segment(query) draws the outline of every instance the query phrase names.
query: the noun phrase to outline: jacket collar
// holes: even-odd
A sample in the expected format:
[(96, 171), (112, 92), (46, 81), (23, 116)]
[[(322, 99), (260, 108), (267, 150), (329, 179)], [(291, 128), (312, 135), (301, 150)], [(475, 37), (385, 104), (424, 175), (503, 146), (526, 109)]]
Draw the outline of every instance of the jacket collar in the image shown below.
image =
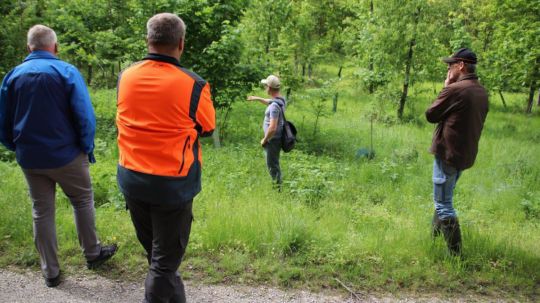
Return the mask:
[(478, 78), (476, 74), (474, 73), (466, 73), (468, 74), (464, 74), (459, 77), (456, 82), (464, 80), (477, 80)]
[(180, 67), (181, 66), (178, 59), (175, 58), (170, 56), (154, 53), (150, 53), (142, 60), (151, 60), (163, 62), (175, 65)]
[(53, 59), (58, 60), (58, 58), (50, 52), (42, 50), (36, 50), (32, 52), (24, 59), (23, 63), (24, 62), (35, 59)]

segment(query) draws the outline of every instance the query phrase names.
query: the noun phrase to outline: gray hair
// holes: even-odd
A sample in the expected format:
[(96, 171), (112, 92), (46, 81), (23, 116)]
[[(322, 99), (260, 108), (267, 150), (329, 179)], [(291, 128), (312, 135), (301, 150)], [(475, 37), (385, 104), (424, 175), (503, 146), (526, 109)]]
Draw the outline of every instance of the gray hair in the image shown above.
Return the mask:
[(31, 27), (28, 32), (27, 37), (27, 43), (30, 49), (30, 50), (43, 49), (47, 48), (57, 43), (57, 37), (55, 32), (50, 28), (46, 26), (38, 24)]
[(175, 47), (179, 45), (179, 42), (185, 38), (185, 31), (186, 27), (182, 19), (175, 15), (170, 13), (161, 13), (155, 15), (148, 20), (147, 25), (147, 40), (150, 45), (168, 47)]

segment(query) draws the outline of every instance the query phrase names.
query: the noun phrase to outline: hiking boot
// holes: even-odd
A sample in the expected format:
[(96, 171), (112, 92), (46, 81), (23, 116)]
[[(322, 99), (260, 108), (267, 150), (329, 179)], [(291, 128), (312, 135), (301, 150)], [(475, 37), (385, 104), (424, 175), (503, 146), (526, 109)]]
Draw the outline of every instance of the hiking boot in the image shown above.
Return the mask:
[(433, 215), (432, 222), (432, 237), (434, 238), (438, 237), (441, 233), (441, 221), (438, 216), (435, 210)]
[(95, 259), (87, 261), (87, 268), (90, 269), (94, 269), (98, 267), (113, 256), (116, 253), (118, 246), (115, 244), (107, 246), (102, 246), (101, 249), (100, 254)]
[(461, 254), (461, 235), (459, 222), (456, 216), (451, 218), (440, 220), (441, 225), (441, 229), (443, 233), (448, 248), (451, 254), (455, 256)]
[(58, 286), (61, 282), (61, 273), (59, 272), (57, 276), (53, 278), (43, 278), (45, 279), (45, 283), (47, 287), (54, 287)]

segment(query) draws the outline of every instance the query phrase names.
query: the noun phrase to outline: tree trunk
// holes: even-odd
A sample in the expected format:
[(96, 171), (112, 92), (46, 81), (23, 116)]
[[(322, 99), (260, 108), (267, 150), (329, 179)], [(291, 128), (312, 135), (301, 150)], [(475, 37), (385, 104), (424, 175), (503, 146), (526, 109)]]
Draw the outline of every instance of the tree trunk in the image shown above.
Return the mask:
[(528, 100), (527, 106), (526, 113), (531, 113), (534, 101), (534, 96), (536, 88), (536, 80), (534, 79), (532, 79), (530, 84), (530, 88)]
[(540, 56), (538, 56), (535, 61), (535, 62), (534, 66), (530, 75), (529, 97), (528, 100), (526, 113), (531, 113), (534, 101), (534, 95), (537, 88), (537, 82), (539, 77), (540, 79)]
[(87, 68), (88, 74), (87, 78), (88, 77), (87, 81), (89, 86), (90, 86), (92, 82), (93, 70), (92, 65), (88, 65)]
[(287, 104), (290, 104), (291, 100), (290, 98), (292, 90), (290, 87), (288, 88), (287, 88), (286, 92), (286, 96)]
[(406, 61), (405, 77), (404, 82), (403, 89), (399, 104), (398, 113), (398, 118), (402, 120), (404, 108), (406, 102), (408, 91), (410, 75), (410, 69), (412, 64), (413, 56), (413, 48), (415, 44), (416, 37), (416, 33), (417, 25), (419, 21), (420, 9), (418, 6), (414, 15), (414, 25), (412, 37), (409, 43), (409, 49)]
[(268, 54), (269, 54), (269, 50), (271, 42), (271, 33), (269, 30), (267, 33), (265, 49), (265, 53)]
[(298, 58), (298, 54), (296, 49), (295, 48), (294, 57), (294, 74), (297, 75), (298, 73), (298, 68), (299, 70), (298, 65), (299, 65)]
[(412, 64), (413, 54), (413, 48), (415, 43), (414, 36), (410, 41), (409, 45), (409, 49), (406, 62), (405, 77), (402, 94), (400, 99), (398, 113), (398, 119), (402, 119), (404, 108), (406, 101), (408, 93), (409, 82), (410, 74), (410, 68)]
[(337, 106), (339, 94), (340, 93), (336, 92), (333, 98), (333, 109), (332, 109), (335, 114), (337, 111)]
[(308, 65), (308, 79), (311, 80), (312, 78), (312, 65), (310, 62)]
[(503, 95), (501, 90), (498, 91), (499, 94), (504, 107), (505, 108), (507, 108), (507, 103), (506, 105), (505, 99)]
[(112, 64), (111, 65), (111, 74), (110, 81), (107, 82), (109, 82), (107, 86), (107, 87), (112, 88), (114, 87), (115, 81), (114, 82), (115, 74), (115, 67), (114, 63)]
[[(370, 51), (369, 58), (369, 67), (370, 75), (372, 76), (374, 70), (374, 66), (373, 59), (371, 52)], [(373, 79), (371, 78), (370, 80), (368, 89), (370, 94), (373, 94), (375, 89), (374, 86)], [(373, 19), (374, 9), (373, 4), (373, 0), (371, 0), (370, 3), (370, 15), (372, 21)]]
[(221, 146), (219, 134), (219, 128), (216, 124), (216, 127), (213, 133), (212, 134), (213, 144), (215, 148), (220, 148)]
[[(338, 102), (339, 94), (340, 93), (336, 92), (333, 98), (333, 111), (334, 113), (337, 112), (337, 106)], [(338, 73), (338, 83), (341, 79), (341, 75), (343, 66), (340, 66)]]

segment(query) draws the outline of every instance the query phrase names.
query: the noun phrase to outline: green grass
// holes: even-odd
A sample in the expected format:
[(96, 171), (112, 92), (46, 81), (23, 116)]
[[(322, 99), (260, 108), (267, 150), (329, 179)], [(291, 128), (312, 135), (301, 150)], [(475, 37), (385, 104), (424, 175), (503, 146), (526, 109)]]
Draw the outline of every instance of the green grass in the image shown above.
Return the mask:
[[(320, 130), (313, 135), (314, 118), (313, 107), (318, 101), (316, 88), (312, 87), (297, 93), (286, 115), (299, 127), (300, 142), (297, 150), (281, 156), (285, 186), (282, 193), (272, 190), (260, 146), (263, 105), (241, 101), (235, 103), (230, 115), (222, 148), (214, 150), (209, 141), (204, 141), (203, 191), (194, 201), (195, 218), (190, 243), (182, 268), (184, 277), (212, 282), (265, 283), (286, 287), (340, 288), (334, 277), (357, 289), (375, 291), (434, 291), (446, 293), (463, 290), (483, 294), (504, 293), (519, 300), (537, 300), (540, 283), (540, 167), (540, 119), (538, 111), (528, 116), (521, 112), (525, 94), (505, 94), (510, 108), (503, 109), (497, 96), (492, 98), (476, 164), (472, 169), (465, 171), (456, 188), (455, 202), (462, 224), (465, 257), (461, 260), (448, 256), (442, 239), (431, 240), (429, 231), (432, 212), (431, 185), (432, 156), (427, 152), (434, 126), (424, 121), (423, 111), (435, 96), (432, 89), (438, 85), (424, 84), (412, 88), (405, 123), (398, 123), (395, 118), (395, 104), (384, 94), (369, 96), (354, 87), (341, 92), (337, 113), (331, 113), (331, 99), (323, 102), (326, 112), (319, 122)], [(146, 269), (146, 261), (115, 183), (117, 153), (114, 128), (115, 92), (100, 90), (92, 93), (99, 125), (96, 147), (98, 163), (91, 167), (96, 198), (98, 231), (103, 242), (120, 242), (120, 251), (107, 268), (99, 273), (107, 276), (140, 279)], [(0, 164), (0, 266), (14, 265), (39, 269), (38, 258), (32, 243), (31, 203), (27, 196), (24, 179), (19, 169), (4, 152)], [(59, 193), (57, 205), (57, 223), (61, 263), (72, 273), (83, 270), (84, 261), (79, 249), (69, 202)], [(373, 160), (356, 159), (356, 150), (370, 145), (370, 117), (375, 116), (373, 142), (376, 155)]]

